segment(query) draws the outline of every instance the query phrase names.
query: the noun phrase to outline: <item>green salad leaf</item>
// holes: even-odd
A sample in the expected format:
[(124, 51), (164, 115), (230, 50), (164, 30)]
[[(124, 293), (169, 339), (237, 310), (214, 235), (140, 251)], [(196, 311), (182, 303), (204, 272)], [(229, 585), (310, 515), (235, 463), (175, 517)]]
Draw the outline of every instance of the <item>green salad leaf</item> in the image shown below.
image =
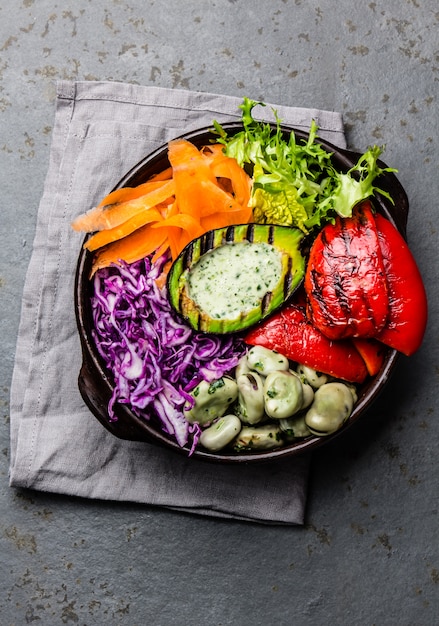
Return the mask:
[(332, 155), (317, 142), (318, 127), (313, 119), (307, 140), (298, 140), (292, 131), (288, 136), (283, 133), (280, 119), (274, 109), (275, 127), (252, 117), (254, 106), (266, 104), (245, 97), (241, 105), (243, 130), (229, 136), (226, 130), (214, 120), (214, 128), (218, 136), (218, 141), (224, 145), (226, 155), (235, 158), (241, 167), (253, 166), (253, 183), (251, 201), (255, 221), (259, 223), (272, 223), (298, 227), (305, 233), (330, 221), (334, 221), (336, 215), (349, 218), (356, 204), (377, 192), (390, 199), (389, 193), (373, 185), (376, 178), (385, 172), (396, 172), (396, 169), (379, 167), (378, 160), (383, 150), (377, 146), (370, 147), (347, 173), (337, 172), (332, 162)]

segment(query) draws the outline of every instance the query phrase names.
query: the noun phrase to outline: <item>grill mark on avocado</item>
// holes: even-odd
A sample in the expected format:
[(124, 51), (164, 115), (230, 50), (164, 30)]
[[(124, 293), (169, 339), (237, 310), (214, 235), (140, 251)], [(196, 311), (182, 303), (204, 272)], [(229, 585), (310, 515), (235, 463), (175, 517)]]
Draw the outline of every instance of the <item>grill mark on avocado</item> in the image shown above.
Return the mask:
[(214, 245), (214, 231), (208, 231), (205, 235), (201, 237), (200, 242), (200, 257), (206, 253), (207, 252), (213, 249)]
[(274, 245), (275, 237), (275, 233), (274, 226), (270, 224), (267, 238), (267, 242), (271, 245)]
[(265, 314), (267, 310), (268, 310), (272, 300), (273, 294), (270, 290), (264, 296), (261, 301), (260, 308), (263, 314)]
[(225, 241), (229, 243), (233, 243), (235, 238), (235, 227), (233, 226), (229, 226), (226, 231), (225, 237)]
[(183, 253), (182, 264), (184, 269), (186, 269), (190, 267), (192, 263), (194, 247), (193, 249), (193, 246), (190, 246), (186, 247)]
[(250, 224), (247, 226), (247, 230), (246, 237), (247, 241), (251, 243), (254, 242), (254, 237), (255, 231), (254, 224)]
[(288, 269), (284, 279), (283, 290), (285, 300), (288, 296), (289, 292), (290, 291), (293, 278), (292, 269), (293, 271), (293, 262), (291, 257), (289, 257), (288, 260)]

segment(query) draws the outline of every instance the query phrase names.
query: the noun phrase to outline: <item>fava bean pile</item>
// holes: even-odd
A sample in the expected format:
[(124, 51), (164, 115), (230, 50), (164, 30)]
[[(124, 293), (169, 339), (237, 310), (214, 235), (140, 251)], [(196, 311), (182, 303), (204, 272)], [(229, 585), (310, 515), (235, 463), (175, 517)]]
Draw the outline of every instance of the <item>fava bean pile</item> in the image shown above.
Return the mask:
[(184, 408), (185, 419), (192, 424), (198, 424), (202, 430), (198, 443), (214, 453), (228, 446), (236, 450), (263, 450), (275, 448), (290, 441), (312, 435), (323, 436), (331, 434), (340, 428), (350, 415), (357, 399), (356, 389), (353, 385), (333, 379), (304, 365), (297, 365), (294, 370), (285, 356), (261, 346), (254, 346), (241, 359), (235, 371), (234, 377), (224, 376), (212, 382), (202, 381), (191, 393), (191, 398)]

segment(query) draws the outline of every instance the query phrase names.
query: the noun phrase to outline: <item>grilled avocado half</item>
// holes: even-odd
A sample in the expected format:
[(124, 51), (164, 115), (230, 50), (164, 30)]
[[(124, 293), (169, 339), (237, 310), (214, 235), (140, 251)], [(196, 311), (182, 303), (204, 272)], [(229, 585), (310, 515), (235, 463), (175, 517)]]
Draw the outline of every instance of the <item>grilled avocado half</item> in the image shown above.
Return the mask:
[(277, 225), (244, 224), (226, 227), (210, 231), (189, 243), (171, 266), (167, 281), (168, 297), (172, 306), (193, 329), (209, 333), (222, 334), (239, 332), (256, 324), (278, 309), (294, 292), (302, 282), (305, 270), (305, 260), (300, 249), (304, 235), (299, 229)]

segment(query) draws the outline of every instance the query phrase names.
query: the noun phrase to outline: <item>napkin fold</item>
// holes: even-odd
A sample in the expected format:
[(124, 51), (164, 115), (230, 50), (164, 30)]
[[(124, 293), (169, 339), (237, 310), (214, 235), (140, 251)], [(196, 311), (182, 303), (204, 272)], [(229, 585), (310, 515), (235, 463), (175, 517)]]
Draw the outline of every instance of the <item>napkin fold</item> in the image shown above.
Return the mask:
[[(75, 268), (83, 237), (69, 226), (74, 217), (95, 205), (116, 184), (119, 179), (146, 155), (186, 131), (211, 125), (214, 119), (223, 122), (240, 120), (240, 98), (213, 94), (103, 81), (60, 81), (57, 85), (55, 116), (48, 171), (39, 208), (34, 244), (25, 284), (11, 391), (10, 464), (10, 486), (16, 488), (25, 488), (88, 498), (143, 503), (204, 515), (273, 524), (303, 524), (306, 501), (309, 455), (259, 465), (222, 466), (184, 457), (150, 444), (119, 440), (106, 431), (85, 407), (78, 390), (77, 379), (81, 364), (81, 351), (76, 326), (73, 301)], [(286, 123), (307, 131), (313, 117), (319, 126), (320, 136), (341, 147), (346, 147), (340, 113), (275, 105), (279, 117)], [(271, 105), (262, 111), (272, 120)]]

